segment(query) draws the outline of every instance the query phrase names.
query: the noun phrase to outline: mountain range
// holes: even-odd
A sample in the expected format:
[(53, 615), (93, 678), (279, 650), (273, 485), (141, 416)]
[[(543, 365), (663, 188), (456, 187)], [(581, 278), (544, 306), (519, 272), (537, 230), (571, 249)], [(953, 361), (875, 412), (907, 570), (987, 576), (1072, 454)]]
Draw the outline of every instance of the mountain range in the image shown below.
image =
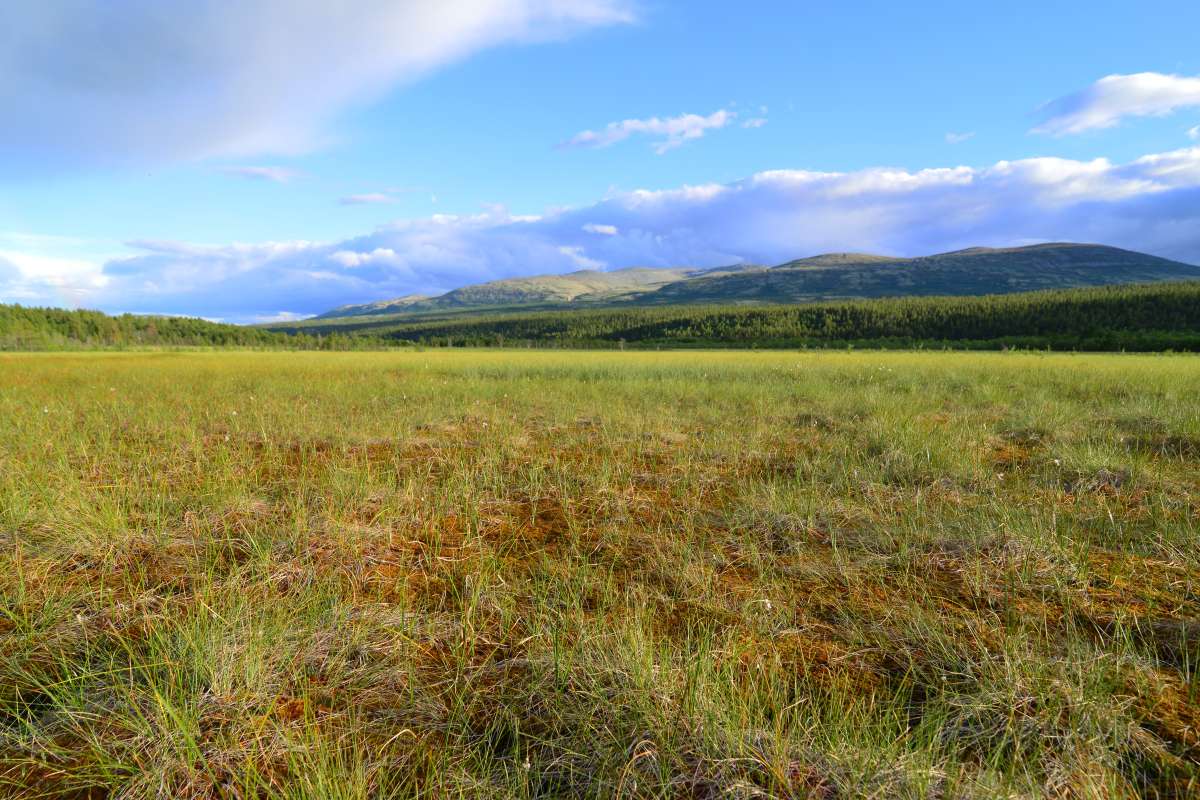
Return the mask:
[(713, 268), (632, 268), (609, 271), (585, 270), (566, 274), (513, 278), (465, 286), (437, 296), (414, 295), (371, 303), (341, 306), (314, 319), (418, 315), (430, 312), (637, 305), (798, 303), (883, 297), (1004, 294), (1037, 290), (1200, 279), (1200, 267), (1101, 244), (1051, 243), (1009, 248), (974, 248), (914, 258), (904, 258), (857, 253), (828, 253), (768, 267), (744, 264)]

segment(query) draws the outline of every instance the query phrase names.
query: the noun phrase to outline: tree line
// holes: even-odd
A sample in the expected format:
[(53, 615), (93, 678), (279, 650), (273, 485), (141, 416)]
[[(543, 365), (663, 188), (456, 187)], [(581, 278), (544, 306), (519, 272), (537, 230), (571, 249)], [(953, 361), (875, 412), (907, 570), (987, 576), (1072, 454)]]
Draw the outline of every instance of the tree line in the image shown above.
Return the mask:
[(212, 322), (197, 318), (136, 315), (128, 314), (113, 316), (96, 311), (0, 305), (0, 350), (54, 350), (113, 349), (143, 347), (238, 347), (296, 349), (362, 349), (393, 344), (371, 336), (353, 336), (339, 332), (327, 333), (317, 332), (292, 335), (260, 328)]
[(715, 305), (635, 306), (514, 312), (424, 314), (390, 319), (325, 320), (258, 327), (230, 325), (194, 318), (129, 315), (111, 316), (99, 312), (0, 305), (0, 350), (104, 349), (156, 346), (345, 350), (403, 346), (511, 346), (580, 348), (731, 347), (793, 348), (850, 347), (990, 349), (1014, 348), (1109, 351), (1200, 351), (1200, 281), (1057, 290), (990, 296), (900, 298), (790, 305)]

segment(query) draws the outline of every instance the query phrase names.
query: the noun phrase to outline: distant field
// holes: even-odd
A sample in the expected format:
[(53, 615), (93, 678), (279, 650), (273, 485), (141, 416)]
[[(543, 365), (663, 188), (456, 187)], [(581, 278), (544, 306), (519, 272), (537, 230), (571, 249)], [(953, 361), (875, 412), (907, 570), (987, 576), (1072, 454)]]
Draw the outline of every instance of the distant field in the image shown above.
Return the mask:
[(835, 352), (534, 352), (411, 349), (386, 353), (80, 353), (0, 355), (0, 796), (95, 798), (687, 797), (692, 798), (1197, 797), (1200, 783), (1200, 361), (1191, 356)]

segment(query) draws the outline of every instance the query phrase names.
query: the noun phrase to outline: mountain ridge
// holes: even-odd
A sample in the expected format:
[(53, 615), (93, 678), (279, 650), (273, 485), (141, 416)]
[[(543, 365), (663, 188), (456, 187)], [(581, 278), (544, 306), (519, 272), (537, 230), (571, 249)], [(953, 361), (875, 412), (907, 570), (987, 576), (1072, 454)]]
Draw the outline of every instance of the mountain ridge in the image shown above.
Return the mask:
[(589, 303), (612, 301), (680, 280), (754, 268), (748, 264), (710, 268), (670, 268), (632, 267), (606, 271), (598, 270), (579, 270), (568, 273), (507, 278), (459, 287), (437, 296), (413, 295), (370, 303), (341, 306), (313, 318), (323, 319), (414, 311), (427, 311), (542, 304)]
[(437, 296), (412, 295), (369, 303), (342, 306), (312, 318), (322, 320), (366, 316), (403, 316), (431, 312), (462, 312), (519, 309), (703, 303), (798, 303), (884, 297), (997, 294), (1052, 289), (1200, 279), (1199, 266), (1105, 245), (1065, 242), (1052, 242), (1013, 247), (974, 247), (916, 257), (901, 257), (849, 252), (822, 253), (767, 267), (745, 263), (713, 268), (670, 268), (634, 267), (608, 271), (582, 270), (564, 274), (511, 278), (463, 286)]

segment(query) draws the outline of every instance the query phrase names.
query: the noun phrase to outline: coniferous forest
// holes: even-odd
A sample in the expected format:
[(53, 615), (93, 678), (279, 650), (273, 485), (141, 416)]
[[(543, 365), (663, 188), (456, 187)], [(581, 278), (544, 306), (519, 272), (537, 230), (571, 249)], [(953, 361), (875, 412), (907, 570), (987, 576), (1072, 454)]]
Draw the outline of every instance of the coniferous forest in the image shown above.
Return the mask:
[(218, 323), (198, 318), (136, 315), (126, 314), (115, 316), (96, 311), (0, 305), (0, 350), (65, 350), (152, 347), (245, 347), (281, 349), (355, 349), (378, 346), (379, 342), (370, 336), (359, 338), (336, 333), (288, 335), (258, 327)]
[(589, 310), (551, 310), (498, 313), (453, 313), (350, 318), (273, 326), (273, 330), (292, 333), (365, 335), (402, 342), (440, 346), (539, 346), (593, 348), (634, 347), (883, 347), (887, 348), (942, 347), (969, 349), (1021, 348), (1110, 351), (1200, 350), (1200, 282), (1180, 283), (1087, 288), (973, 297), (902, 298), (794, 305), (626, 307)]

